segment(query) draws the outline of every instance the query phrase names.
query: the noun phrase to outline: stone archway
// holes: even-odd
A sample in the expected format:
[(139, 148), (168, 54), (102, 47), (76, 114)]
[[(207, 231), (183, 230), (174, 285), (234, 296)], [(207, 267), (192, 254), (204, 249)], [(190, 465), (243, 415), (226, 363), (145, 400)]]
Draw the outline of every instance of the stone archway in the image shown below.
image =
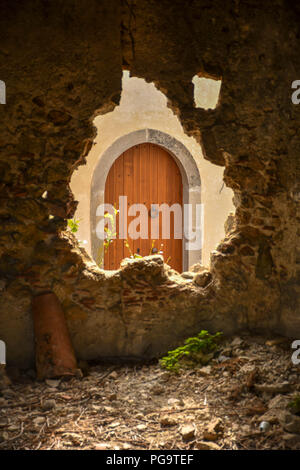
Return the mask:
[[(96, 212), (98, 205), (104, 203), (104, 198), (105, 184), (108, 173), (113, 163), (120, 155), (131, 147), (143, 143), (152, 143), (160, 146), (167, 150), (174, 158), (180, 170), (183, 184), (183, 204), (191, 204), (193, 209), (193, 216), (195, 213), (195, 208), (196, 204), (201, 204), (201, 183), (199, 171), (195, 161), (193, 157), (186, 147), (179, 141), (173, 137), (163, 132), (152, 129), (142, 129), (130, 133), (116, 140), (103, 154), (99, 159), (94, 171), (92, 179), (90, 201), (90, 213), (91, 245), (92, 255), (95, 260), (101, 243), (96, 234), (96, 225), (97, 221)], [(185, 249), (185, 239), (183, 245), (183, 270), (187, 270), (189, 266), (197, 262), (201, 261), (201, 250), (189, 251)], [(192, 225), (193, 231), (195, 228), (195, 221), (193, 217)]]

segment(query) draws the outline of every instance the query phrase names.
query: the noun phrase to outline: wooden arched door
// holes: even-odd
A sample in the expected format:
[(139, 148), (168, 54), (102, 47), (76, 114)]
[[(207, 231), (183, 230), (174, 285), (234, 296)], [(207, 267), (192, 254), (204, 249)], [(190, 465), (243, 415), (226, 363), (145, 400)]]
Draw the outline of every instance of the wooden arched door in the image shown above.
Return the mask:
[[(147, 208), (147, 215), (143, 214), (148, 220), (148, 239), (131, 239), (129, 234), (127, 238), (131, 253), (138, 253), (142, 256), (149, 255), (154, 242), (154, 251), (162, 251), (165, 261), (178, 272), (182, 272), (182, 238), (174, 238), (174, 213), (170, 211), (170, 238), (162, 238), (162, 214), (151, 210), (151, 204), (160, 204), (167, 203), (170, 207), (174, 204), (179, 204), (182, 211), (182, 180), (180, 171), (174, 159), (167, 151), (155, 144), (143, 143), (132, 147), (119, 156), (112, 166), (107, 177), (105, 188), (105, 203), (109, 203), (119, 209), (119, 196), (127, 196), (127, 209), (134, 204), (144, 204)], [(123, 239), (119, 239), (119, 216), (117, 216), (117, 223), (116, 227), (117, 237), (110, 245), (104, 257), (104, 268), (111, 270), (118, 269), (122, 259), (130, 256), (130, 252)], [(151, 220), (155, 217), (159, 217), (159, 238), (151, 238)], [(127, 215), (127, 226), (129, 229), (131, 221), (136, 217)]]

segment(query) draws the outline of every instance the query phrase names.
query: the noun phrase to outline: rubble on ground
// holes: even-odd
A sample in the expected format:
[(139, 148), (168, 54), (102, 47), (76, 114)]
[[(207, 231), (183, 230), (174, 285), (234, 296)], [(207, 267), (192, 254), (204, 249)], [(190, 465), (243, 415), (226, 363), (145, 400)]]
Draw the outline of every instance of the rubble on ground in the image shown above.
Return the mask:
[[(193, 449), (197, 450), (240, 449), (300, 449), (300, 416), (292, 413), (289, 404), (300, 392), (299, 372), (300, 366), (291, 362), (291, 340), (277, 341), (247, 334), (232, 338), (225, 338), (221, 345), (219, 354), (208, 366), (182, 370), (178, 375), (162, 370), (156, 360), (149, 364), (131, 364), (117, 365), (82, 362), (83, 376), (74, 377), (68, 380), (56, 379), (37, 382), (33, 370), (19, 371), (15, 368), (7, 368), (9, 379), (0, 380), (0, 449), (162, 449)], [(260, 424), (263, 420), (269, 423), (265, 431), (260, 431)], [(221, 361), (217, 360), (221, 356), (226, 358)]]

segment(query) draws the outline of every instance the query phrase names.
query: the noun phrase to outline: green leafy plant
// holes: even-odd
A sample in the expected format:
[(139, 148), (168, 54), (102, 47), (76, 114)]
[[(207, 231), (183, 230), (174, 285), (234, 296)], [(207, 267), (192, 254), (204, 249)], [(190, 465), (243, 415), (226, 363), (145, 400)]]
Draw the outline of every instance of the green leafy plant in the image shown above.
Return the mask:
[(114, 205), (113, 209), (115, 214), (106, 213), (104, 214), (104, 218), (108, 219), (110, 222), (110, 227), (105, 227), (104, 230), (106, 233), (106, 237), (100, 247), (98, 251), (97, 261), (98, 265), (101, 265), (104, 259), (105, 254), (116, 236), (116, 229), (115, 218), (119, 211), (119, 209), (118, 211)]
[[(97, 264), (100, 265), (103, 263), (104, 257), (112, 243), (117, 234), (116, 233), (116, 227), (115, 218), (119, 212), (114, 205), (114, 214), (107, 213), (103, 216), (110, 220), (110, 224), (111, 228), (105, 226), (104, 230), (106, 233), (106, 237), (103, 243), (99, 248), (97, 258)], [(129, 252), (130, 258), (142, 258), (145, 257), (138, 253), (133, 253), (127, 238), (124, 243)], [(155, 247), (155, 240), (152, 240), (151, 249), (150, 247), (149, 256), (153, 254), (153, 250)], [(159, 254), (163, 255), (163, 249), (162, 251), (163, 244), (160, 245), (160, 251), (155, 251)], [(172, 258), (169, 256), (166, 263)]]
[[(143, 256), (138, 253), (133, 253), (130, 247), (130, 245), (128, 241), (128, 239), (127, 238), (124, 242), (125, 245), (129, 252), (130, 256), (130, 258), (143, 258), (144, 256)], [(148, 257), (149, 256), (156, 253), (154, 253), (153, 254), (153, 250), (155, 247), (155, 240), (152, 240), (151, 247), (149, 251)], [(159, 254), (163, 254), (163, 251), (159, 251), (158, 253), (157, 251), (155, 252)], [(161, 246), (163, 246), (162, 244)], [(146, 256), (148, 255), (144, 255)]]
[(130, 258), (141, 258), (144, 256), (142, 256), (138, 253), (133, 253), (130, 247), (128, 240), (126, 239), (124, 242), (124, 243), (130, 254)]
[(178, 373), (181, 367), (194, 367), (198, 364), (205, 365), (213, 358), (218, 346), (222, 333), (218, 332), (212, 336), (207, 330), (202, 330), (198, 335), (189, 338), (185, 340), (184, 345), (168, 352), (168, 354), (159, 361), (162, 368), (172, 372), (176, 372)]
[(70, 230), (72, 233), (76, 233), (78, 231), (79, 225), (80, 220), (79, 219), (77, 220), (73, 218), (74, 219), (69, 219), (67, 220), (68, 226)]

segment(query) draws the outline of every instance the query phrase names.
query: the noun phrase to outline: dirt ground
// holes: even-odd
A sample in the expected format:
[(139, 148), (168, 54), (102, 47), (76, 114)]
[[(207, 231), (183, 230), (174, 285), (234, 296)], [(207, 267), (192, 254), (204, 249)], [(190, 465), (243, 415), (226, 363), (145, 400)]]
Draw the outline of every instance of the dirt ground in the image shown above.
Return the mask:
[[(125, 364), (121, 365), (82, 363), (83, 376), (66, 381), (58, 380), (36, 381), (34, 370), (20, 371), (14, 368), (7, 369), (12, 383), (0, 389), (0, 449), (131, 449), (171, 450), (211, 449), (300, 449), (300, 416), (289, 411), (288, 404), (300, 391), (299, 371), (300, 365), (293, 365), (291, 358), (293, 351), (291, 347), (292, 340), (244, 335), (237, 337), (227, 338), (222, 343), (218, 353), (208, 366), (185, 370), (177, 375), (162, 370), (158, 362), (154, 361), (150, 364)], [(267, 421), (266, 430), (260, 430), (261, 421)]]

